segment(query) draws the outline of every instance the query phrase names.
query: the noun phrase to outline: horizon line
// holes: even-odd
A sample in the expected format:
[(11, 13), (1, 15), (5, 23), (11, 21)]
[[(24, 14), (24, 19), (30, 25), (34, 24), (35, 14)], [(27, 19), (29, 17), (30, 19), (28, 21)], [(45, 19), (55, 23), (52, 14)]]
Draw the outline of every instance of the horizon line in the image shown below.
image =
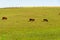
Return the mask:
[(60, 7), (60, 6), (19, 6), (11, 7), (13, 6), (9, 7), (0, 7), (1, 8), (21, 8), (32, 7), (30, 8), (35, 7)]

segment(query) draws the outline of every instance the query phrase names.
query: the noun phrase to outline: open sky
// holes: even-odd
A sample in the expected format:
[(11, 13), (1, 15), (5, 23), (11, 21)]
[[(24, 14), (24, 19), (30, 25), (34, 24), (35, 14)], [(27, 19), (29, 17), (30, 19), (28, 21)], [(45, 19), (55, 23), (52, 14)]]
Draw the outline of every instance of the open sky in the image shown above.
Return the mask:
[(21, 7), (24, 6), (22, 7), (27, 6), (60, 6), (60, 0), (0, 0), (0, 8), (5, 7)]

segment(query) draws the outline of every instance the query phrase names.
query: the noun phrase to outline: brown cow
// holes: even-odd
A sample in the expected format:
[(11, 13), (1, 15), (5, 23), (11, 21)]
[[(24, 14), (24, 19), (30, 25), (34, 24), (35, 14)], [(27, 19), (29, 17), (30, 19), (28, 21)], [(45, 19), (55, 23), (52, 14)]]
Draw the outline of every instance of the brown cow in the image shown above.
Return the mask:
[(7, 20), (7, 17), (2, 17), (2, 20)]
[(44, 22), (48, 22), (48, 19), (43, 19)]

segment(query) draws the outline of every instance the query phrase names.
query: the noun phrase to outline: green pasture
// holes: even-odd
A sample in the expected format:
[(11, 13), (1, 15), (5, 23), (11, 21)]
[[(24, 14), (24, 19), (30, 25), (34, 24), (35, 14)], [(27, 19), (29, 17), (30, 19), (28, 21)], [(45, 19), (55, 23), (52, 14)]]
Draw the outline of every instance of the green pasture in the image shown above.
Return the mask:
[[(25, 7), (27, 8), (20, 7), (22, 8), (0, 8), (0, 40), (60, 40), (60, 7), (33, 7), (29, 8), (31, 7)], [(29, 22), (29, 19), (32, 18), (36, 20), (32, 22)], [(7, 20), (2, 20), (2, 17), (7, 17)], [(48, 19), (48, 22), (43, 22), (43, 19)]]

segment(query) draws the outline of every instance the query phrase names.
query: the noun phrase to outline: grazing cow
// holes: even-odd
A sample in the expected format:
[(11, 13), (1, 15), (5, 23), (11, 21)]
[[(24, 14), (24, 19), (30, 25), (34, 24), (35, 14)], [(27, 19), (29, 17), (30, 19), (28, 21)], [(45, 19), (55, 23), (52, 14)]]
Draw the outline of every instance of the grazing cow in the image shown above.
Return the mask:
[(2, 17), (2, 20), (7, 20), (7, 17)]
[(36, 20), (31, 18), (28, 20), (32, 22)]
[(48, 19), (43, 19), (44, 22), (48, 22)]

